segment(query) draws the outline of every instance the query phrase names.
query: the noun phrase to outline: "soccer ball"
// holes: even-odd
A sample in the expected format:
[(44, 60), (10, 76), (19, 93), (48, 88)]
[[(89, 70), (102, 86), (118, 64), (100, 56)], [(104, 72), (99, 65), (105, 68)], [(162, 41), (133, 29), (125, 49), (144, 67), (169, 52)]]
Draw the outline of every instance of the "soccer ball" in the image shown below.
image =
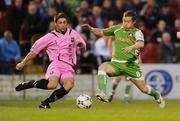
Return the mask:
[(91, 97), (86, 94), (82, 94), (76, 99), (76, 103), (77, 107), (83, 109), (81, 108), (88, 109), (91, 107), (92, 104), (92, 101)]

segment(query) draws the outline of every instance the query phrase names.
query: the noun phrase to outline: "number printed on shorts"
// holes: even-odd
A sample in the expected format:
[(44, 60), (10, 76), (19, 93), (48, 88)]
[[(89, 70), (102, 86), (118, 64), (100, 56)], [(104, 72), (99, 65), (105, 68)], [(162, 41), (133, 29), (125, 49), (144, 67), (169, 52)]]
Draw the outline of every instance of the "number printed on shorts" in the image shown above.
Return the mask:
[(136, 76), (138, 77), (142, 76), (141, 75), (139, 71), (136, 71)]

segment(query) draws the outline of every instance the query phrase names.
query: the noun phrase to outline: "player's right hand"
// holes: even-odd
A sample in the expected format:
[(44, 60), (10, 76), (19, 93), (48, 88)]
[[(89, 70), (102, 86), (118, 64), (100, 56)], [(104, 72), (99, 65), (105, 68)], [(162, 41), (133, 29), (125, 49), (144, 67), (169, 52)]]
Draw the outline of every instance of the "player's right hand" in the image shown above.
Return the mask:
[(81, 27), (89, 30), (92, 31), (93, 27), (92, 27), (88, 24), (85, 24), (81, 25)]
[(17, 64), (16, 67), (17, 70), (22, 70), (25, 64), (21, 62)]

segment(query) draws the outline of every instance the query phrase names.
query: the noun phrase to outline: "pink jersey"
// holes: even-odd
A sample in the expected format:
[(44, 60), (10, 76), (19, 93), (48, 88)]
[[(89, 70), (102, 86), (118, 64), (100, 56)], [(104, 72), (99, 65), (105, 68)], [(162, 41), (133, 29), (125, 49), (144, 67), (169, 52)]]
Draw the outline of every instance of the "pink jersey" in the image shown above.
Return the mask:
[(42, 37), (35, 42), (31, 49), (31, 53), (32, 52), (36, 54), (39, 54), (42, 50), (46, 50), (47, 54), (48, 54), (50, 62), (51, 61), (55, 61), (57, 60), (65, 62), (72, 65), (72, 66), (76, 65), (76, 53), (77, 45), (80, 43), (86, 46), (86, 44), (85, 42), (75, 30), (71, 29), (68, 28), (65, 34), (59, 33), (61, 32), (53, 31), (51, 32)]

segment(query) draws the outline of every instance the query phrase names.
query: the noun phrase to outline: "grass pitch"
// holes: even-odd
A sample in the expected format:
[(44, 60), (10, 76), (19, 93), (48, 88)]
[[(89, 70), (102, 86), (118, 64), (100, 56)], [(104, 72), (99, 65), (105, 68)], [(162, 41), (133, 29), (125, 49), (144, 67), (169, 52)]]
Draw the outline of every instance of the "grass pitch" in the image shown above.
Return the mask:
[(180, 100), (167, 100), (166, 103), (167, 105), (165, 109), (160, 109), (156, 103), (152, 100), (144, 101), (132, 101), (132, 102), (128, 104), (124, 104), (122, 101), (118, 100), (114, 100), (110, 103), (102, 103), (98, 101), (94, 100), (92, 107), (89, 109), (78, 109), (75, 104), (75, 100), (63, 100), (55, 102), (51, 107), (51, 109), (40, 109), (39, 110), (38, 105), (40, 101), (36, 100), (0, 100), (0, 121), (180, 121)]

